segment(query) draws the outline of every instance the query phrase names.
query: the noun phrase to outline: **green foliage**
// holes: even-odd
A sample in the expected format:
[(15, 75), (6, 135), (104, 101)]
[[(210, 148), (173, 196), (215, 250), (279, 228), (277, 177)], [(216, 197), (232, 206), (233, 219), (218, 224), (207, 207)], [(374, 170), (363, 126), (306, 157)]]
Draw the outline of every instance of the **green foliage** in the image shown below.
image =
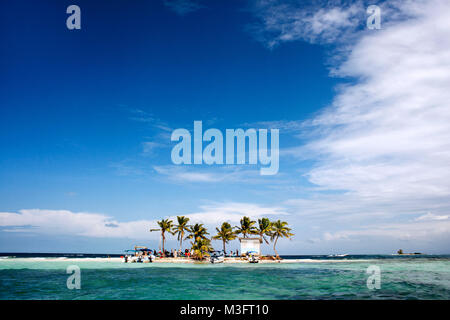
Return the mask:
[(242, 234), (245, 239), (246, 237), (247, 239), (248, 235), (257, 234), (257, 230), (255, 226), (253, 225), (257, 222), (251, 220), (249, 217), (245, 216), (240, 220), (240, 225), (241, 226), (237, 227), (236, 234)]
[(161, 221), (157, 221), (158, 225), (159, 225), (161, 230), (162, 244), (162, 252), (164, 257), (165, 255), (165, 233), (168, 232), (172, 234), (173, 234), (173, 231), (172, 230), (174, 226), (173, 225), (173, 221), (168, 219), (162, 219)]
[(203, 238), (198, 238), (196, 242), (192, 242), (192, 248), (194, 252), (194, 258), (200, 260), (201, 260), (206, 256), (207, 256), (209, 252), (214, 250), (211, 246), (211, 242), (210, 240), (206, 238), (202, 239)]
[(226, 252), (226, 243), (227, 243), (232, 240), (236, 239), (236, 235), (231, 226), (228, 222), (224, 222), (221, 226), (221, 228), (216, 228), (217, 234), (211, 238), (217, 240), (222, 240), (223, 244), (223, 251)]
[(278, 254), (276, 250), (276, 245), (279, 238), (291, 238), (294, 234), (290, 232), (291, 228), (288, 227), (288, 223), (280, 220), (271, 223), (271, 241), (275, 241), (274, 242), (273, 248), (277, 257), (278, 257)]
[(180, 243), (180, 246), (179, 248), (181, 251), (182, 247), (182, 243), (185, 233), (190, 231), (189, 230), (190, 226), (187, 225), (190, 219), (184, 216), (177, 216), (178, 223), (174, 228), (174, 234), (177, 235), (177, 239)]
[(263, 240), (268, 244), (269, 243), (267, 239), (266, 240), (266, 236), (270, 237), (271, 235), (272, 224), (268, 218), (261, 218), (263, 219), (258, 219), (258, 226), (257, 233), (260, 237), (261, 244)]
[(207, 238), (206, 235), (209, 235), (206, 228), (202, 225), (204, 224), (198, 224), (198, 223), (194, 225), (189, 227), (188, 232), (189, 230), (189, 235), (184, 239), (194, 239), (194, 242), (198, 241), (200, 239), (205, 239)]
[[(245, 239), (250, 235), (258, 235), (261, 242), (269, 243), (268, 238), (274, 243), (273, 248), (277, 257), (276, 245), (279, 238), (290, 238), (294, 235), (286, 222), (279, 220), (272, 222), (267, 218), (258, 219), (258, 225), (255, 227), (256, 221), (251, 220), (249, 217), (245, 216), (240, 220), (240, 226), (235, 227), (235, 232), (229, 222), (223, 222), (220, 228), (216, 228), (217, 234), (211, 238), (215, 240), (221, 240), (223, 243), (223, 251), (226, 252), (226, 244), (235, 239), (240, 233)], [(174, 225), (172, 220), (167, 219), (163, 219), (157, 222), (160, 228), (162, 241), (162, 250), (164, 255), (165, 247), (166, 232), (176, 235), (182, 249), (182, 241), (188, 239), (194, 240), (191, 242), (193, 253), (193, 258), (202, 260), (210, 251), (214, 250), (211, 245), (211, 240), (207, 238), (209, 234), (203, 224), (197, 223), (193, 225), (188, 225), (189, 218), (182, 216), (177, 216), (178, 225)], [(152, 229), (149, 231), (158, 231), (153, 229)], [(398, 253), (402, 253), (401, 248)], [(186, 237), (183, 236), (188, 233)]]

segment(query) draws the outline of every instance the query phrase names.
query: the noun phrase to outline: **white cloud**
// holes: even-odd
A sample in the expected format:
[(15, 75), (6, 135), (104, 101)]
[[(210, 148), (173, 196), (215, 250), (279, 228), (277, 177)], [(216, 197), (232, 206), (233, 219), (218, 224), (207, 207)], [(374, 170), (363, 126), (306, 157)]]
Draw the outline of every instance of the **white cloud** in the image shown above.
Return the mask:
[(426, 214), (416, 218), (415, 221), (434, 221), (447, 220), (449, 219), (449, 215), (435, 215), (429, 212)]
[(289, 120), (276, 120), (274, 121), (262, 121), (250, 123), (245, 123), (241, 125), (246, 128), (271, 129), (278, 129), (283, 133), (288, 133), (297, 132), (305, 127), (303, 121)]
[[(148, 239), (158, 240), (159, 233), (149, 233), (150, 228), (159, 228), (156, 221), (160, 219), (127, 221), (128, 222), (118, 221), (112, 217), (103, 214), (82, 212), (74, 212), (67, 210), (57, 210), (25, 209), (18, 212), (0, 212), (0, 228), (2, 232), (15, 232), (32, 233), (48, 235), (56, 235), (79, 236), (98, 238), (115, 238)], [(212, 203), (201, 206), (199, 211), (190, 213), (188, 211), (177, 214), (186, 216), (191, 219), (190, 223), (204, 223), (211, 232), (224, 221), (237, 225), (243, 216), (248, 216), (254, 219), (269, 216), (280, 216), (288, 214), (282, 207), (264, 206), (251, 203), (225, 202), (223, 203)], [(176, 214), (168, 217), (160, 217), (172, 219), (176, 224)]]
[[(265, 6), (256, 15), (264, 21), (265, 33), (273, 37), (263, 39), (270, 46), (286, 41), (299, 40), (322, 43), (336, 40), (335, 63), (332, 70), (332, 76), (351, 78), (353, 82), (340, 87), (331, 105), (311, 120), (299, 125), (292, 121), (286, 125), (313, 137), (307, 144), (279, 152), (284, 155), (293, 155), (302, 160), (306, 158), (315, 159), (315, 164), (305, 175), (316, 187), (309, 198), (293, 199), (285, 203), (305, 217), (316, 217), (326, 223), (339, 220), (355, 226), (375, 227), (326, 234), (325, 238), (332, 239), (366, 235), (381, 236), (395, 234), (399, 238), (419, 239), (448, 233), (450, 229), (446, 213), (450, 210), (450, 79), (450, 2), (444, 0), (390, 1), (382, 5), (382, 30), (361, 30), (355, 33), (353, 17), (359, 13), (349, 5), (336, 10), (329, 7), (306, 13), (289, 5), (284, 5), (277, 1), (264, 1)], [(416, 221), (429, 223), (396, 223), (406, 215), (418, 215), (428, 211), (434, 211)], [(383, 219), (390, 222), (384, 225), (379, 223)], [(359, 23), (365, 24), (365, 16)], [(347, 37), (349, 30), (354, 36)], [(372, 221), (376, 217), (377, 225)]]
[(404, 10), (417, 13), (414, 19), (391, 24), (385, 30), (364, 35), (353, 47), (352, 52), (347, 59), (337, 70), (337, 75), (350, 76), (358, 79), (358, 83), (344, 87), (336, 97), (332, 106), (312, 121), (312, 125), (319, 133), (319, 138), (312, 141), (304, 149), (323, 159), (309, 174), (310, 181), (325, 188), (347, 190), (366, 195), (385, 193), (399, 197), (429, 196), (434, 197), (450, 196), (450, 90), (450, 23), (446, 13), (450, 6), (448, 2), (438, 1), (420, 2), (413, 8), (399, 5)]
[(190, 213), (185, 216), (189, 217), (195, 223), (202, 223), (213, 226), (218, 226), (223, 222), (229, 222), (232, 224), (238, 224), (240, 220), (243, 216), (248, 216), (253, 219), (257, 219), (263, 217), (277, 216), (288, 215), (287, 211), (283, 207), (263, 206), (258, 204), (234, 202), (228, 202), (226, 203), (216, 203), (200, 206), (200, 211), (198, 212)]
[(352, 35), (359, 25), (363, 24), (365, 11), (360, 0), (352, 3), (340, 1), (335, 1), (331, 3), (320, 1), (325, 7), (319, 7), (317, 3), (313, 6), (306, 7), (304, 2), (289, 2), (278, 0), (262, 0), (254, 2), (253, 12), (256, 17), (258, 22), (249, 29), (257, 39), (264, 43), (269, 47), (273, 47), (283, 42), (299, 40), (304, 40), (315, 43), (331, 43), (337, 40), (341, 41)]
[(168, 124), (147, 111), (137, 108), (131, 108), (127, 106), (121, 105), (121, 109), (125, 111), (131, 115), (129, 118), (130, 120), (146, 124), (150, 126), (155, 129), (157, 129), (160, 131), (159, 136), (164, 137), (169, 137), (170, 139), (170, 134), (173, 130)]
[(153, 166), (154, 170), (158, 173), (169, 177), (169, 179), (179, 182), (216, 182), (221, 181), (226, 177), (223, 175), (215, 175), (211, 173), (204, 172), (200, 172), (192, 170), (185, 169), (184, 167), (170, 166)]
[(167, 177), (171, 180), (178, 183), (189, 182), (207, 183), (226, 182), (232, 182), (243, 181), (250, 182), (254, 180), (265, 179), (261, 177), (256, 167), (252, 168), (242, 168), (242, 166), (224, 166), (207, 168), (204, 166), (187, 166), (167, 165), (165, 166), (154, 166), (153, 169), (158, 173)]
[(164, 145), (160, 143), (152, 141), (147, 141), (142, 143), (143, 153), (146, 154), (151, 154), (155, 153), (156, 149), (163, 147), (164, 147)]
[(66, 210), (52, 210), (29, 209), (25, 210), (21, 210), (17, 213), (4, 212), (0, 212), (0, 226), (4, 232), (30, 232), (42, 234), (79, 236), (109, 238), (149, 239), (156, 237), (149, 232), (150, 227), (155, 227), (156, 223), (155, 220), (142, 220), (126, 222), (120, 222), (106, 215), (94, 213), (80, 212), (73, 212)]

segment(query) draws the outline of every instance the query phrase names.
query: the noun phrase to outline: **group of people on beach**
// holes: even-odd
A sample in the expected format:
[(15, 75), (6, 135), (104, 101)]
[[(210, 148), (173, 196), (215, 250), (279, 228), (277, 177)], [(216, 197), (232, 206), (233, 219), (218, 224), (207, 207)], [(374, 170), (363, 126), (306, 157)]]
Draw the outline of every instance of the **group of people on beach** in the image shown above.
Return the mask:
[[(170, 251), (166, 251), (164, 256), (167, 257), (177, 258), (178, 257), (189, 257), (193, 256), (194, 252), (194, 250), (185, 249), (184, 251), (180, 250), (173, 249), (169, 252)], [(225, 254), (225, 256), (230, 257), (237, 257), (239, 256), (239, 252), (237, 249), (235, 252), (231, 251), (227, 254)], [(162, 256), (162, 252), (160, 250), (158, 253), (158, 256)]]
[[(148, 256), (153, 255), (157, 257), (168, 257), (172, 258), (183, 257), (190, 257), (194, 254), (193, 250), (185, 249), (184, 251), (180, 249), (179, 250), (173, 249), (169, 250), (171, 251), (165, 250), (164, 254), (164, 256), (162, 251), (160, 250), (147, 250), (139, 252), (140, 253), (136, 252), (136, 255), (144, 257), (148, 255)], [(229, 253), (225, 254), (225, 256), (230, 257), (238, 257), (239, 255), (239, 251), (237, 250), (235, 251), (230, 251)]]
[[(136, 250), (134, 253), (135, 260), (137, 258), (136, 262), (152, 262), (155, 257), (160, 257), (158, 258), (164, 257), (169, 258), (188, 257), (186, 258), (192, 257), (194, 253), (193, 250), (185, 249), (184, 251), (180, 249), (179, 250), (173, 249), (169, 251), (165, 250), (164, 255), (161, 250), (152, 249), (142, 249), (140, 250)], [(230, 257), (239, 257), (239, 252), (237, 249), (235, 252), (231, 251), (223, 256)], [(126, 263), (134, 255), (126, 255), (123, 257)]]

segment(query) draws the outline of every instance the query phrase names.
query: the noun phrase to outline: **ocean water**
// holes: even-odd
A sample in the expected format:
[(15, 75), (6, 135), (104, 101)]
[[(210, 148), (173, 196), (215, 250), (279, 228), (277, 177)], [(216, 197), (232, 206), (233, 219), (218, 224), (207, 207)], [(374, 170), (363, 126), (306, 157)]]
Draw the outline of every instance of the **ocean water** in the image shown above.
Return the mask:
[[(450, 299), (450, 256), (350, 256), (343, 258), (331, 258), (323, 256), (307, 256), (287, 257), (290, 263), (270, 264), (180, 264), (164, 263), (142, 264), (128, 264), (103, 258), (61, 255), (54, 257), (0, 257), (0, 299), (446, 299)], [(78, 265), (81, 270), (81, 290), (68, 289), (66, 283), (69, 276), (66, 272), (66, 268), (71, 265)], [(381, 271), (381, 289), (368, 290), (366, 269), (372, 265), (378, 266)]]

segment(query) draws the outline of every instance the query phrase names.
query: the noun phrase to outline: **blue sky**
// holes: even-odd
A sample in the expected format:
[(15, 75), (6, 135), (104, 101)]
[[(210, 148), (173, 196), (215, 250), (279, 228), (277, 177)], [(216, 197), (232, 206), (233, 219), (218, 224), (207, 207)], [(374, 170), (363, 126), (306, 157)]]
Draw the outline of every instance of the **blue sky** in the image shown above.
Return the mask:
[[(280, 242), (281, 254), (361, 253), (391, 253), (399, 249), (448, 254), (450, 186), (448, 177), (449, 118), (446, 88), (449, 79), (439, 71), (448, 68), (449, 43), (441, 40), (450, 31), (439, 11), (447, 6), (446, 1), (378, 2), (382, 9), (383, 29), (366, 30), (366, 1), (301, 2), (293, 1), (152, 1), (80, 1), (82, 30), (68, 30), (65, 25), (67, 1), (17, 1), (1, 4), (1, 36), (0, 183), (0, 251), (120, 252), (136, 243), (157, 246), (159, 236), (146, 232), (159, 218), (186, 215), (212, 229), (226, 219), (235, 225), (241, 215), (287, 220), (294, 229), (295, 239)], [(171, 132), (178, 127), (192, 130), (194, 120), (202, 120), (205, 128), (278, 128), (280, 132), (280, 172), (274, 176), (260, 176), (256, 166), (176, 166), (171, 163)], [(430, 21), (443, 21), (437, 32)], [(424, 46), (433, 50), (415, 50)]]

